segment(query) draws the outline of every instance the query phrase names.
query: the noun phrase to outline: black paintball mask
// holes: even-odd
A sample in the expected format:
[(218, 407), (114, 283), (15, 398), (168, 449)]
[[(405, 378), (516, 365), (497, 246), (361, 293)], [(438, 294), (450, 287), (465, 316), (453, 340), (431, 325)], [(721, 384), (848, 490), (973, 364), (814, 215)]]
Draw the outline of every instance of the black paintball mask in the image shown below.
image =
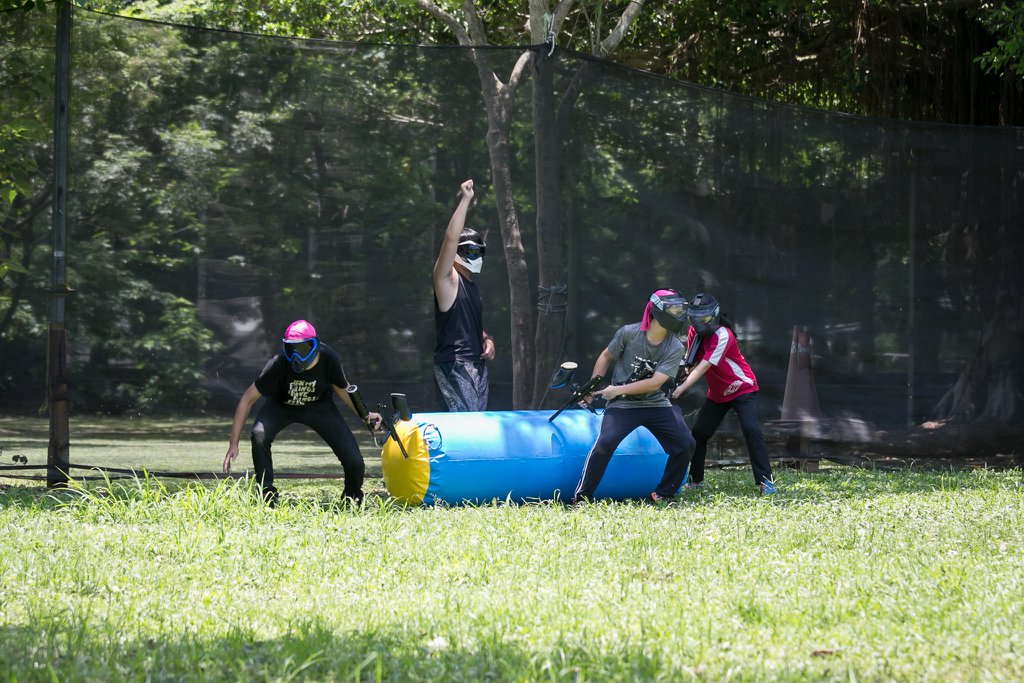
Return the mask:
[(720, 325), (721, 312), (719, 303), (713, 296), (705, 293), (698, 293), (691, 301), (686, 312), (687, 319), (698, 335), (704, 337), (712, 335)]
[(660, 290), (651, 296), (650, 301), (651, 305), (650, 310), (652, 316), (660, 325), (673, 334), (679, 334), (684, 330), (686, 322), (686, 311), (687, 303), (686, 299), (676, 292), (669, 290)]
[(300, 373), (306, 370), (311, 364), (317, 353), (319, 344), (317, 338), (300, 341), (283, 341), (283, 353), (285, 357), (289, 362), (292, 368), (296, 373)]

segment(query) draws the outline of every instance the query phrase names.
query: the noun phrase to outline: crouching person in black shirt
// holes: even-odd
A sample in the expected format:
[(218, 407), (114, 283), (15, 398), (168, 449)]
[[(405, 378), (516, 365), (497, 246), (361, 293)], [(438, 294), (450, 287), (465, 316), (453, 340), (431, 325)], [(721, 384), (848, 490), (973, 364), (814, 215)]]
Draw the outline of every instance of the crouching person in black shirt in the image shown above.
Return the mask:
[[(339, 355), (332, 348), (319, 342), (314, 326), (304, 320), (297, 320), (287, 327), (282, 342), (282, 351), (268, 362), (254, 382), (243, 394), (235, 410), (227, 453), (223, 463), (223, 472), (229, 472), (232, 463), (238, 456), (238, 445), (243, 425), (254, 402), (264, 395), (267, 399), (256, 417), (251, 432), (252, 454), (256, 480), (262, 488), (263, 499), (272, 506), (276, 505), (278, 494), (274, 481), (271, 446), (278, 433), (293, 423), (303, 424), (314, 430), (332, 450), (342, 465), (345, 479), (344, 492), (346, 499), (358, 504), (362, 501), (365, 466), (357, 441), (332, 400), (332, 392), (355, 413), (355, 408), (346, 390), (349, 385)], [(380, 414), (370, 412), (366, 420), (372, 425), (380, 420)]]

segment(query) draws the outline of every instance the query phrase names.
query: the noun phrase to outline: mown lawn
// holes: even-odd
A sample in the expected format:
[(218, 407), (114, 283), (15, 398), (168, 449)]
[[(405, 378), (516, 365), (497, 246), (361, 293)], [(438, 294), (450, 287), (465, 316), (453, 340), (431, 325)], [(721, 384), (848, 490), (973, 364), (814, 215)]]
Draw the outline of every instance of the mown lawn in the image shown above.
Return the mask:
[(887, 473), (833, 467), (816, 474), (782, 472), (779, 496), (756, 498), (747, 470), (713, 471), (707, 488), (668, 508), (629, 503), (599, 503), (571, 509), (549, 503), (404, 509), (388, 500), (379, 479), (370, 479), (364, 509), (339, 508), (341, 482), (285, 481), (282, 506), (272, 511), (250, 500), (245, 480), (204, 483), (147, 480), (92, 484), (82, 491), (51, 492), (0, 479), (0, 680), (616, 680), (1024, 680), (1024, 497), (1021, 472)]
[[(124, 416), (100, 417), (89, 415), (71, 415), (70, 461), (73, 465), (124, 468), (162, 472), (219, 472), (227, 449), (231, 416), (175, 419)], [(309, 428), (295, 424), (282, 432), (274, 446), (275, 469), (288, 472), (341, 474), (341, 467), (327, 446)], [(16, 465), (13, 456), (24, 456), (30, 465), (46, 465), (50, 425), (45, 417), (0, 417), (0, 465)], [(370, 476), (380, 476), (379, 449), (375, 448), (368, 431), (360, 428), (353, 418), (349, 423), (360, 444)], [(246, 423), (241, 446), (241, 453), (233, 470), (235, 474), (243, 475), (252, 468), (247, 431), (253, 419), (254, 412)], [(92, 475), (87, 469), (73, 469), (71, 473), (79, 477)]]

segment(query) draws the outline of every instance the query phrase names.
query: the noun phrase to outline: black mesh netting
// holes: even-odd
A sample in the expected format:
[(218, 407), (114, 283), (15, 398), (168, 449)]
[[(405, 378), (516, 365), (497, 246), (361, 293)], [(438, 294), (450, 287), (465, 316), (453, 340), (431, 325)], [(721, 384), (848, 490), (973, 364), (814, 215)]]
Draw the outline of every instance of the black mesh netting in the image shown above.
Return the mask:
[[(487, 139), (502, 122), (488, 119), (478, 62), (506, 81), (524, 48), (475, 50), (289, 40), (146, 23), (76, 10), (73, 29), (69, 203), (69, 342), (74, 414), (222, 416), (225, 433), (235, 401), (273, 351), (287, 322), (306, 317), (341, 354), (350, 377), (371, 397), (405, 391), (415, 411), (434, 410), (431, 268), (461, 181), (474, 177), (479, 191), (468, 222), (486, 235), (489, 249), (481, 281), (487, 330), (497, 339), (498, 356), (491, 366), (491, 409), (536, 408), (545, 387), (530, 388), (565, 358), (588, 368), (620, 324), (638, 320), (650, 291), (663, 286), (714, 293), (736, 324), (741, 348), (761, 382), (761, 416), (776, 453), (800, 438), (832, 451), (977, 456), (1018, 453), (1024, 414), (1022, 251), (1024, 130), (904, 123), (809, 111), (670, 81), (570, 53), (538, 51), (511, 100), (506, 152), (514, 206), (500, 213)], [(36, 160), (25, 194), (3, 210), (3, 255), (28, 269), (7, 271), (0, 301), (0, 408), (10, 416), (37, 409), (45, 400), (45, 334), (48, 315), (51, 140), (49, 129), (5, 141), (5, 157)], [(52, 123), (52, 14), (0, 14), (4, 119)], [(537, 124), (535, 86), (550, 95), (551, 118)], [(543, 407), (559, 404), (565, 394), (549, 391)], [(684, 401), (689, 412), (698, 406), (702, 389)], [(519, 237), (505, 218), (517, 217)]]

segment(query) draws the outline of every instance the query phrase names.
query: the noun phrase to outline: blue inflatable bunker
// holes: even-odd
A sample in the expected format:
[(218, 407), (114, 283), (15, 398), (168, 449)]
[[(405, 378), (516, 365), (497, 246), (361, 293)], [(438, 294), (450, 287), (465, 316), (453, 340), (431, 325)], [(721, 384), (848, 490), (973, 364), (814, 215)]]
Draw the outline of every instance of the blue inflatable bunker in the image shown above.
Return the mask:
[[(601, 417), (586, 410), (574, 409), (563, 412), (552, 423), (547, 420), (553, 411), (504, 411), (414, 414), (410, 420), (396, 422), (396, 430), (405, 448), (405, 455), (392, 437), (385, 442), (382, 453), (383, 479), (391, 496), (410, 504), (433, 504), (439, 501), (455, 504), (509, 499), (518, 502), (555, 499), (569, 501), (579, 480), (587, 455), (597, 438)], [(667, 457), (656, 439), (645, 429), (637, 429), (619, 445), (595, 494), (599, 498), (624, 499), (646, 497), (660, 481)]]

